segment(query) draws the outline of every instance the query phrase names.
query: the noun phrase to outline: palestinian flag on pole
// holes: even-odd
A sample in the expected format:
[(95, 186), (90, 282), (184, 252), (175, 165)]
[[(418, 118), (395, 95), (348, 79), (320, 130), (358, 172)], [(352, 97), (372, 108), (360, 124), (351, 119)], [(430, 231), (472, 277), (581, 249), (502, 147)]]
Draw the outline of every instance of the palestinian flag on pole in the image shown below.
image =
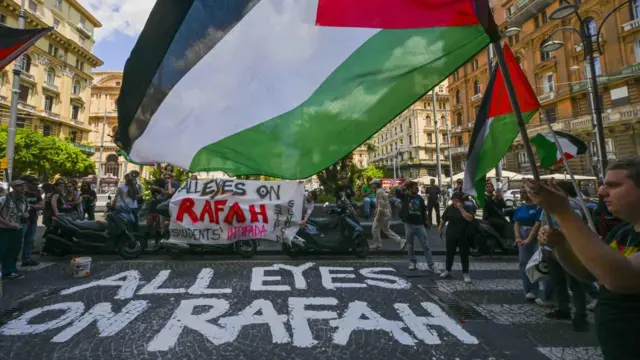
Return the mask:
[[(493, 70), (480, 107), (475, 123), (468, 153), (463, 186), (463, 193), (475, 196), (480, 205), (484, 207), (484, 198), (487, 173), (494, 169), (504, 156), (519, 133), (519, 129), (515, 114), (510, 103), (502, 72), (496, 64)], [(540, 107), (537, 97), (509, 47), (505, 43), (503, 47), (505, 59), (515, 90), (522, 115), (526, 124)]]
[(485, 47), (498, 33), (486, 0), (187, 0), (158, 0), (126, 64), (118, 105), (119, 122), (117, 142), (135, 161), (169, 163), (194, 171), (223, 171), (231, 175), (265, 175), (287, 179), (305, 178), (322, 170), (348, 154)]
[(19, 29), (10, 27), (0, 24), (0, 70), (4, 69), (6, 66), (27, 50), (33, 45), (42, 37), (54, 29), (52, 27), (48, 28), (28, 29)]
[(560, 145), (560, 147), (558, 147), (554, 139), (553, 135), (548, 135), (538, 134), (531, 139), (531, 143), (536, 147), (540, 160), (539, 168), (546, 168), (563, 162), (562, 153), (563, 151), (567, 160), (571, 159), (579, 155), (586, 153), (587, 149), (587, 145), (581, 140), (573, 135), (564, 132), (554, 131)]

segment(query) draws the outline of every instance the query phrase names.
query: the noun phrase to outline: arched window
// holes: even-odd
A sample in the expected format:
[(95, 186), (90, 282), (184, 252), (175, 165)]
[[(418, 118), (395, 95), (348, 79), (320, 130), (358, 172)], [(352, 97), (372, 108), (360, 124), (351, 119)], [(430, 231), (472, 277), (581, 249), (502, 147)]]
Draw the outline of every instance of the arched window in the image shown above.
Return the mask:
[(29, 55), (25, 54), (22, 57), (21, 66), (21, 70), (24, 72), (28, 73), (30, 72), (31, 64), (31, 58)]
[(474, 94), (475, 95), (477, 95), (481, 93), (480, 86), (480, 84), (478, 80), (474, 80), (473, 86)]
[(540, 45), (540, 56), (542, 62), (551, 58), (551, 52), (545, 51), (542, 49), (543, 45), (550, 39), (546, 39), (542, 41)]
[(460, 90), (456, 90), (455, 96), (456, 104), (461, 104), (461, 99)]
[(119, 172), (118, 155), (114, 154), (111, 154), (107, 156), (106, 161), (104, 172), (105, 175), (111, 174), (113, 176), (119, 176)]
[(79, 81), (77, 80), (75, 80), (73, 84), (73, 87), (72, 91), (74, 95), (79, 95), (81, 90), (81, 85)]
[(54, 85), (55, 81), (55, 70), (52, 68), (48, 68), (46, 72), (46, 83), (50, 85)]
[(427, 126), (431, 126), (432, 124), (430, 116), (427, 116), (426, 119), (426, 124)]

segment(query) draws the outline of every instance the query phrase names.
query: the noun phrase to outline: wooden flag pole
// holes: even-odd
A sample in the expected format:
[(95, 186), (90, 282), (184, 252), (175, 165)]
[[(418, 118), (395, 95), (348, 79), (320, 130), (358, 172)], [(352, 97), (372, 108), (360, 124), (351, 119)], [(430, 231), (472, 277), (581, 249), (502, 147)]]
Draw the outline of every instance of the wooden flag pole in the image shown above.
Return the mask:
[[(500, 40), (492, 43), (495, 55), (498, 61), (498, 64), (502, 72), (506, 89), (509, 99), (511, 105), (517, 120), (524, 147), (531, 166), (532, 174), (534, 179), (538, 184), (540, 181), (540, 177), (532, 147), (527, 132), (525, 123), (517, 100), (517, 96), (511, 79), (504, 55), (504, 54)], [(548, 226), (552, 227), (551, 216), (545, 212), (545, 218)]]
[(588, 221), (588, 225), (594, 233), (598, 233), (593, 220), (591, 217), (588, 209), (584, 200), (584, 197), (581, 191), (570, 167), (564, 151), (555, 133), (551, 124), (546, 117), (541, 112), (541, 116), (548, 127), (550, 133), (553, 138), (556, 145), (561, 155), (564, 167), (577, 194), (577, 197), (582, 208)]

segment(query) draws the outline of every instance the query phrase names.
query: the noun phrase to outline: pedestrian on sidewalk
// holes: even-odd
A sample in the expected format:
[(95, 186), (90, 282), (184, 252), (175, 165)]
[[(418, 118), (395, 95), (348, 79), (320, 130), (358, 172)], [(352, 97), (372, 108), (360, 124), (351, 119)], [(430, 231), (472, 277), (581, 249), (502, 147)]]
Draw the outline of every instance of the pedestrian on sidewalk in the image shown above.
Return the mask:
[(95, 191), (91, 189), (91, 187), (88, 182), (83, 182), (80, 187), (80, 195), (82, 202), (81, 204), (84, 211), (83, 218), (86, 216), (87, 219), (92, 221), (95, 220), (95, 209), (97, 201), (97, 195)]
[(425, 191), (427, 195), (427, 207), (428, 211), (427, 214), (428, 224), (431, 225), (433, 224), (433, 211), (435, 208), (436, 218), (436, 225), (439, 226), (441, 221), (440, 214), (440, 200), (441, 190), (436, 184), (436, 180), (431, 178), (430, 184)]
[(604, 241), (597, 234), (593, 233), (577, 214), (573, 210), (565, 193), (552, 181), (548, 184), (525, 179), (525, 186), (533, 201), (554, 217), (560, 226), (561, 230), (542, 227), (538, 238), (554, 248), (554, 253), (566, 269), (580, 279), (586, 282), (596, 281), (601, 284), (595, 320), (597, 337), (605, 360), (617, 360), (640, 359), (640, 343), (637, 339), (640, 332), (640, 214), (638, 207), (640, 201), (640, 157), (617, 161), (609, 166), (605, 179), (604, 186), (600, 191), (610, 212), (625, 221), (608, 233)]
[(371, 249), (375, 251), (382, 249), (381, 233), (382, 231), (391, 239), (399, 243), (401, 250), (406, 246), (406, 241), (390, 229), (390, 223), (392, 212), (390, 202), (386, 193), (382, 188), (382, 181), (379, 179), (373, 179), (370, 184), (375, 192), (376, 200), (376, 210), (372, 229), (373, 243)]
[(27, 209), (27, 203), (24, 195), (25, 191), (25, 182), (22, 180), (16, 180), (11, 183), (12, 191), (4, 196), (0, 197), (0, 260), (2, 263), (2, 278), (7, 279), (15, 279), (24, 277), (17, 272), (17, 260), (21, 248), (23, 236), (23, 225), (28, 222), (29, 215)]
[(442, 278), (450, 278), (456, 251), (458, 248), (462, 266), (463, 278), (466, 283), (470, 283), (471, 279), (469, 273), (469, 238), (471, 225), (474, 219), (473, 209), (468, 206), (463, 204), (463, 195), (459, 192), (454, 192), (452, 196), (452, 203), (445, 210), (438, 230), (441, 234), (444, 226), (448, 224), (445, 236), (446, 240), (446, 265), (445, 270), (441, 275)]
[(521, 189), (521, 199), (523, 204), (516, 209), (513, 217), (515, 238), (515, 245), (518, 246), (519, 254), (519, 264), (526, 301), (534, 301), (538, 298), (539, 290), (539, 282), (532, 283), (526, 273), (526, 267), (529, 261), (538, 248), (537, 234), (541, 226), (540, 218), (542, 211), (538, 205), (534, 204), (526, 193), (526, 189)]
[(416, 181), (409, 181), (396, 191), (396, 196), (401, 200), (402, 204), (400, 212), (400, 216), (405, 225), (405, 235), (407, 240), (409, 260), (410, 262), (409, 269), (414, 271), (417, 267), (417, 261), (415, 257), (415, 240), (417, 239), (420, 243), (423, 249), (425, 260), (430, 271), (436, 272), (436, 270), (432, 255), (428, 242), (426, 229), (430, 227), (427, 217), (427, 209), (423, 198), (419, 194), (419, 187)]
[(26, 184), (26, 189), (25, 196), (28, 208), (28, 221), (23, 228), (24, 232), (22, 246), (22, 259), (21, 266), (37, 266), (38, 262), (32, 259), (32, 251), (37, 230), (38, 224), (38, 212), (44, 209), (44, 202), (39, 189), (39, 181), (35, 176), (27, 175), (21, 178)]
[(361, 189), (361, 193), (364, 198), (364, 218), (369, 219), (371, 212), (371, 206), (376, 207), (377, 202), (376, 197), (375, 190), (370, 186), (371, 179), (367, 177), (364, 184)]

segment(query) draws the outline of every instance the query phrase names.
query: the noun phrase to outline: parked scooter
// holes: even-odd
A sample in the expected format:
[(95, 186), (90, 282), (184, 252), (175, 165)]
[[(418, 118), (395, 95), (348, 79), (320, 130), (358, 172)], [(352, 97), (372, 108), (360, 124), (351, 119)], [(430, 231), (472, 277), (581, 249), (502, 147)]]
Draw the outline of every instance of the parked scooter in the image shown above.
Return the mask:
[[(247, 240), (240, 240), (231, 244), (209, 245), (201, 244), (203, 245), (188, 244), (177, 241), (171, 241), (170, 236), (169, 221), (165, 221), (163, 225), (163, 241), (160, 242), (161, 249), (167, 250), (172, 258), (179, 258), (189, 253), (200, 253), (212, 251), (228, 251), (237, 253), (243, 258), (251, 258), (257, 253), (258, 243), (255, 239)], [(157, 206), (156, 210), (158, 214), (167, 219), (171, 217), (169, 209), (170, 199)]]
[[(470, 255), (473, 257), (479, 257), (483, 255), (492, 255), (499, 254), (506, 255), (515, 252), (514, 244), (515, 240), (515, 236), (506, 238), (490, 225), (490, 223), (484, 220), (478, 219), (474, 219), (473, 240), (470, 246)], [(513, 227), (511, 226), (511, 222), (507, 222), (506, 229), (511, 235), (513, 231)]]
[(362, 227), (352, 219), (353, 207), (341, 200), (338, 204), (332, 204), (326, 203), (324, 206), (324, 212), (329, 216), (325, 218), (312, 218), (308, 220), (305, 227), (300, 229), (291, 241), (282, 245), (283, 252), (292, 258), (302, 255), (314, 252), (320, 252), (325, 250), (341, 252), (347, 252), (351, 251), (358, 257), (363, 258), (367, 257), (369, 249), (368, 241), (364, 237)]
[(43, 251), (54, 256), (62, 256), (83, 251), (118, 252), (123, 259), (135, 259), (142, 253), (142, 245), (135, 238), (130, 230), (131, 226), (131, 215), (113, 209), (107, 214), (106, 221), (99, 221), (79, 220), (75, 217), (66, 215), (54, 216), (52, 226), (48, 228), (43, 236), (45, 240)]

